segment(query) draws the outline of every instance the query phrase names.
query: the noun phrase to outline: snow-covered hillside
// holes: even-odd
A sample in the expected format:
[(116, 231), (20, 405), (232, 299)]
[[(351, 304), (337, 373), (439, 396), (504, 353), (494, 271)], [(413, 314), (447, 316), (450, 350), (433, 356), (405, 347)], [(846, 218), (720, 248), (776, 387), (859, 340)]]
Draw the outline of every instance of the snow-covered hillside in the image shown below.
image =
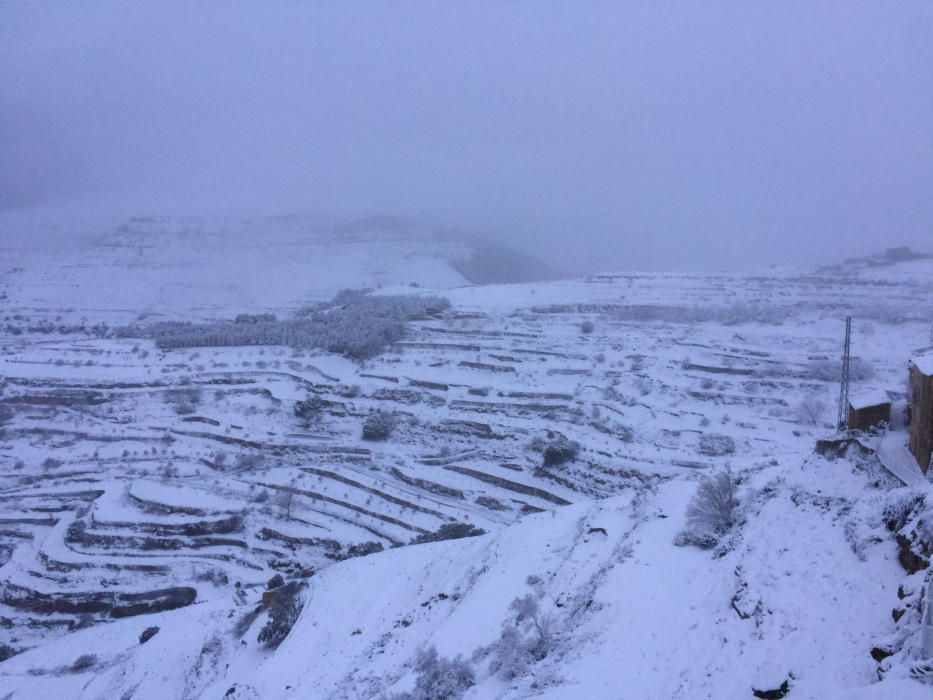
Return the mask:
[(233, 311), (243, 313), (291, 311), (308, 302), (328, 298), (343, 288), (372, 288), (414, 284), (427, 287), (444, 288), (492, 281), (511, 282), (554, 278), (555, 272), (532, 257), (407, 219), (384, 217), (345, 221), (316, 217), (273, 217), (249, 219), (138, 217), (120, 222), (83, 222), (77, 234), (68, 226), (11, 221), (0, 224), (0, 262), (7, 307), (31, 310), (33, 316), (92, 317), (98, 322), (126, 322), (140, 315), (150, 318), (210, 318)]
[[(908, 356), (931, 342), (933, 261), (728, 275), (603, 274), (575, 280), (472, 286), (448, 262), (471, 254), (462, 243), (361, 236), (308, 244), (292, 239), (291, 223), (266, 240), (245, 224), (238, 238), (198, 229), (200, 256), (186, 267), (175, 254), (188, 243), (177, 223), (133, 222), (116, 242), (41, 259), (20, 249), (19, 263), (3, 262), (0, 374), (0, 650), (0, 698), (375, 698), (420, 693), (432, 672), (467, 675), (462, 698), (756, 698), (925, 698), (933, 695), (933, 661), (922, 659), (922, 616), (927, 612), (929, 483), (902, 484), (879, 464), (876, 435), (832, 459), (814, 451), (816, 440), (832, 434), (844, 316), (854, 315), (853, 391), (882, 391), (902, 401)], [(112, 332), (113, 324), (220, 317), (267, 311), (283, 314), (349, 286), (447, 297), (450, 310), (409, 320), (408, 335), (380, 356), (359, 362), (311, 348), (256, 346), (158, 350), (150, 339)], [(728, 472), (738, 500), (733, 526), (703, 548), (686, 544), (687, 512), (699, 482)], [(277, 650), (257, 641), (288, 589), (303, 608)], [(385, 420), (385, 439), (363, 440), (365, 423)], [(225, 246), (224, 266), (210, 263)]]

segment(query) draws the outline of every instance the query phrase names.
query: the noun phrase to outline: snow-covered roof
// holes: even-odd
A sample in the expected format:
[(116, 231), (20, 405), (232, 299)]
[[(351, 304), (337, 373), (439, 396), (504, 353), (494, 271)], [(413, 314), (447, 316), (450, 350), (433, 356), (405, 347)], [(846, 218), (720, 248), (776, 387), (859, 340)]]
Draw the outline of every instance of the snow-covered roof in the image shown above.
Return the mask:
[(890, 403), (890, 398), (886, 392), (877, 388), (876, 390), (863, 390), (850, 395), (849, 399), (849, 403), (852, 408), (857, 410), (880, 405)]
[(911, 358), (911, 363), (917, 367), (923, 374), (929, 375), (933, 375), (933, 350), (927, 350), (920, 353)]

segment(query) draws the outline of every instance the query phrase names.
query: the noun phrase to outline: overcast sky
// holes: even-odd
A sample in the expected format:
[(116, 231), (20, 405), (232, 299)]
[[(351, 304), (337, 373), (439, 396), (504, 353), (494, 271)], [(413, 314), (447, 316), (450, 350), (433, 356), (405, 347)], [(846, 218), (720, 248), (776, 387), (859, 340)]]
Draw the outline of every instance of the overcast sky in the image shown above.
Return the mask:
[(824, 260), (901, 243), (933, 249), (933, 2), (694, 2), (345, 2), (96, 2), (43, 2), (0, 2), (0, 212), (109, 210), (114, 212), (237, 214), (316, 212), (347, 216), (383, 213), (416, 216), (491, 235), (534, 251), (553, 262), (581, 269), (637, 268), (716, 269)]

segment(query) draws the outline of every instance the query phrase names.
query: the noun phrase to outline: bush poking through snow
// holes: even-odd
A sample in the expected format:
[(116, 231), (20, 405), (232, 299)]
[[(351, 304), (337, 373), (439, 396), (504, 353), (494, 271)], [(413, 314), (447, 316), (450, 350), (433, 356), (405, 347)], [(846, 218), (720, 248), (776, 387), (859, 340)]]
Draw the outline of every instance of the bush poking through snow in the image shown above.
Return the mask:
[(578, 455), (581, 447), (578, 442), (570, 440), (561, 433), (549, 433), (548, 439), (536, 438), (530, 444), (530, 449), (543, 453), (543, 467), (549, 467), (560, 466), (575, 459)]
[(701, 455), (717, 457), (730, 455), (735, 452), (735, 443), (733, 439), (727, 435), (715, 434), (702, 434), (698, 443), (698, 451)]
[(265, 461), (265, 457), (259, 453), (254, 453), (252, 454), (242, 454), (238, 455), (235, 461), (235, 470), (239, 472), (248, 471), (254, 471), (260, 469), (263, 465)]
[(546, 446), (543, 453), (543, 462), (544, 466), (559, 466), (569, 461), (576, 459), (580, 449), (580, 444), (563, 436), (559, 436), (559, 438)]
[[(842, 359), (813, 360), (803, 372), (803, 378), (832, 382), (837, 382), (841, 379), (842, 371)], [(862, 358), (854, 357), (850, 361), (850, 379), (854, 381), (863, 381), (874, 377), (874, 367)]]
[(70, 667), (70, 671), (76, 673), (88, 670), (97, 664), (98, 660), (96, 655), (92, 654), (84, 654), (77, 658)]
[(594, 325), (592, 321), (588, 320), (584, 320), (581, 324), (580, 329), (582, 334), (591, 334), (594, 330)]
[(545, 658), (553, 651), (555, 645), (554, 618), (541, 610), (539, 601), (540, 591), (537, 595), (527, 594), (512, 601), (509, 609), (515, 613), (504, 622), (500, 637), (488, 647), (480, 647), (474, 654), (475, 662), (486, 656), (490, 657), (489, 672), (509, 681), (527, 674), (531, 666)]
[(311, 423), (317, 420), (324, 410), (327, 404), (324, 400), (316, 396), (311, 396), (308, 399), (296, 402), (294, 409), (295, 416), (307, 423)]
[(334, 393), (335, 393), (343, 398), (351, 399), (359, 396), (361, 391), (360, 386), (355, 384), (351, 385), (345, 385), (341, 384), (334, 388)]
[(289, 584), (277, 590), (275, 599), (269, 610), (269, 618), (258, 634), (257, 641), (267, 648), (276, 649), (287, 636), (297, 620), (302, 608), (302, 603), (298, 594), (300, 587), (296, 584)]
[(201, 401), (202, 395), (201, 389), (197, 387), (188, 387), (181, 389), (171, 390), (165, 394), (165, 401), (170, 404), (177, 415), (189, 415), (194, 414)]
[(486, 531), (471, 524), (458, 522), (444, 524), (436, 531), (432, 533), (425, 533), (411, 540), (411, 544), (421, 544), (425, 543), (479, 536), (485, 534)]
[(368, 541), (351, 545), (347, 549), (346, 553), (340, 558), (347, 559), (366, 556), (384, 551), (383, 543), (373, 541)]
[(415, 660), (414, 669), (418, 675), (414, 691), (396, 696), (396, 700), (456, 700), (462, 697), (463, 693), (475, 684), (475, 676), (472, 666), (459, 655), (452, 659), (440, 656), (434, 646), (420, 652)]
[(807, 425), (818, 425), (826, 411), (827, 405), (818, 395), (810, 393), (804, 396), (798, 404), (796, 408), (796, 417), (798, 422)]
[(205, 323), (165, 322), (142, 328), (133, 326), (118, 330), (118, 335), (126, 337), (152, 337), (159, 349), (173, 349), (189, 347), (267, 345), (283, 345), (298, 348), (320, 348), (356, 359), (365, 359), (380, 354), (389, 345), (401, 339), (406, 333), (406, 323), (409, 319), (438, 314), (450, 306), (444, 298), (411, 295), (385, 296), (367, 294), (363, 291), (345, 290), (336, 295), (332, 301), (302, 310), (295, 319), (278, 320), (272, 315), (255, 315), (240, 321), (214, 321)]
[(733, 528), (738, 518), (738, 501), (736, 497), (736, 483), (732, 473), (724, 471), (705, 478), (700, 483), (695, 494), (688, 506), (686, 514), (686, 530), (678, 535), (675, 544), (682, 545), (694, 545), (709, 549), (715, 546), (723, 536)]
[(398, 420), (393, 412), (379, 410), (371, 414), (365, 419), (362, 430), (362, 439), (370, 441), (380, 441), (388, 439), (394, 430)]
[(509, 608), (515, 612), (514, 623), (519, 629), (523, 628), (530, 633), (526, 639), (531, 656), (536, 660), (540, 660), (546, 657), (553, 647), (553, 637), (552, 633), (553, 621), (551, 615), (542, 612), (537, 598), (531, 594), (526, 594), (525, 596), (514, 599)]

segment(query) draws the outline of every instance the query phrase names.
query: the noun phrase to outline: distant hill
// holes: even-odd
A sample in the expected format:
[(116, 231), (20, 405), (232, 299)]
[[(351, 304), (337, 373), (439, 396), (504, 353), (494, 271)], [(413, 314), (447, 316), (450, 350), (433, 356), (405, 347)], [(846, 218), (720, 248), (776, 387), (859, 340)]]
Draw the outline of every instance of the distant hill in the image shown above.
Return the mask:
[(78, 222), (43, 229), (34, 226), (26, 237), (9, 230), (0, 232), (4, 263), (1, 290), (12, 308), (39, 306), (67, 310), (120, 309), (131, 314), (207, 317), (245, 312), (287, 311), (313, 300), (324, 299), (345, 288), (412, 286), (442, 289), (474, 284), (523, 282), (555, 279), (559, 273), (531, 256), (412, 219), (389, 216), (342, 220), (313, 216), (282, 216), (245, 219), (139, 216), (114, 225), (90, 227)]
[(906, 262), (933, 258), (932, 254), (918, 252), (913, 250), (907, 246), (899, 246), (886, 249), (883, 253), (878, 253), (873, 255), (861, 257), (853, 257), (847, 258), (844, 262), (848, 265), (875, 266), (881, 266), (890, 265), (902, 262)]
[(467, 279), (475, 284), (521, 283), (559, 279), (563, 276), (560, 272), (533, 257), (500, 245), (477, 241), (473, 241), (468, 257), (450, 260), (451, 266)]

